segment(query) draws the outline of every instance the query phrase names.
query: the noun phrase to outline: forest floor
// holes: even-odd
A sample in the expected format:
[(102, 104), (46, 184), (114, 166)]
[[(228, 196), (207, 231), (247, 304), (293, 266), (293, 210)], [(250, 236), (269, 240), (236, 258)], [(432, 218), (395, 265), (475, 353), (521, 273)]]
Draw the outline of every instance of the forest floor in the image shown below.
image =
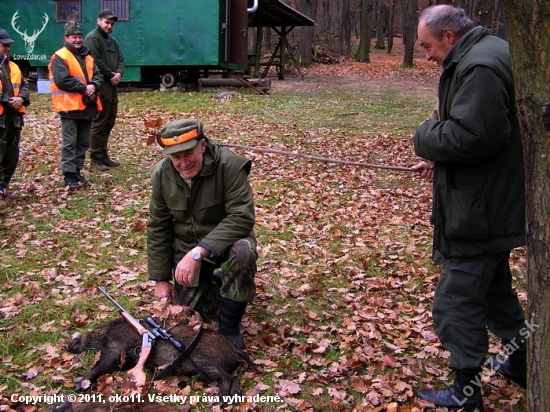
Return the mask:
[[(51, 111), (51, 96), (33, 92), (21, 141), (21, 159), (10, 189), (19, 196), (0, 217), (0, 411), (46, 412), (49, 398), (36, 402), (24, 396), (59, 395), (80, 400), (85, 410), (144, 410), (150, 404), (143, 402), (140, 409), (122, 409), (126, 405), (105, 403), (134, 389), (121, 372), (103, 377), (93, 392), (75, 395), (76, 381), (97, 361), (97, 354), (71, 354), (65, 348), (75, 332), (85, 333), (118, 315), (96, 287), (104, 284), (116, 300), (136, 317), (158, 316), (153, 282), (148, 281), (146, 240), (151, 168), (165, 156), (153, 141), (161, 126), (172, 120), (190, 117), (203, 121), (207, 135), (222, 145), (232, 146), (254, 164), (249, 179), (254, 192), (258, 246), (257, 293), (241, 324), (247, 352), (260, 371), (250, 369), (239, 372), (243, 399), (225, 408), (218, 406), (218, 387), (187, 376), (148, 382), (145, 389), (155, 411), (279, 411), (314, 412), (442, 411), (417, 398), (418, 389), (446, 387), (451, 378), (446, 353), (432, 328), (431, 307), (440, 269), (431, 263), (431, 184), (404, 169), (418, 162), (410, 140), (419, 123), (426, 119), (437, 99), (438, 68), (418, 55), (414, 69), (401, 68), (402, 54), (376, 50), (368, 64), (346, 60), (338, 64), (317, 64), (289, 73), (282, 82), (273, 76), (269, 97), (242, 88), (222, 99), (218, 89), (197, 92), (145, 90), (121, 92), (118, 118), (110, 142), (111, 152), (122, 164), (104, 173), (93, 172), (86, 163), (82, 173), (93, 182), (87, 189), (72, 192), (63, 187), (59, 166), (60, 122)], [(527, 411), (525, 391), (489, 370), (484, 370), (483, 385), (486, 412)], [(512, 253), (511, 264), (521, 303), (526, 304), (524, 250)], [(187, 396), (184, 401), (158, 401), (155, 394)], [(491, 335), (490, 355), (502, 353), (502, 345)], [(398, 172), (382, 168), (389, 165), (402, 167)], [(278, 154), (253, 149), (271, 149)]]
[(414, 69), (401, 67), (402, 57), (395, 54), (388, 54), (380, 50), (378, 53), (371, 55), (371, 61), (367, 64), (354, 61), (349, 58), (338, 64), (322, 64), (316, 63), (306, 68), (302, 68), (300, 72), (295, 71), (286, 75), (284, 80), (273, 79), (271, 92), (283, 92), (292, 91), (297, 94), (310, 94), (314, 89), (323, 88), (328, 92), (337, 89), (345, 89), (350, 92), (357, 93), (365, 93), (369, 91), (391, 88), (398, 90), (408, 90), (433, 92), (436, 97), (439, 74), (436, 64), (419, 58), (414, 59)]

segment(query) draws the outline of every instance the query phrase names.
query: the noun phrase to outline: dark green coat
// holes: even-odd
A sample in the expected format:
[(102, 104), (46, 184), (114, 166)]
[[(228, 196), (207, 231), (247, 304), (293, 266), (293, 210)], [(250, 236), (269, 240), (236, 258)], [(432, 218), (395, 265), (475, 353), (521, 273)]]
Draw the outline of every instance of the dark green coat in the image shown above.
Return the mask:
[(192, 182), (191, 189), (173, 166), (169, 156), (157, 163), (151, 172), (152, 184), (152, 194), (150, 202), (147, 232), (148, 268), (150, 280), (172, 280), (172, 272), (185, 254), (199, 243), (212, 253), (214, 260), (221, 256), (238, 240), (254, 235), (255, 210), (252, 190), (248, 180), (251, 165), (250, 161), (222, 147), (208, 139), (201, 172)]
[(86, 37), (83, 44), (87, 47), (94, 58), (95, 62), (104, 78), (104, 84), (102, 89), (98, 95), (110, 101), (118, 101), (117, 92), (117, 88), (111, 84), (110, 80), (116, 72), (123, 75), (125, 69), (124, 56), (117, 40), (103, 31), (98, 25), (95, 30), (91, 31)]
[(433, 196), (434, 252), (438, 251), (446, 258), (482, 255), (510, 249), (525, 245), (525, 198), (523, 152), (519, 125), (515, 110), (514, 84), (508, 43), (491, 35), (487, 29), (477, 27), (464, 36), (446, 55), (443, 63), (444, 69), (438, 86), (440, 120), (427, 120), (420, 125), (414, 137), (415, 152), (418, 156), (435, 162)]

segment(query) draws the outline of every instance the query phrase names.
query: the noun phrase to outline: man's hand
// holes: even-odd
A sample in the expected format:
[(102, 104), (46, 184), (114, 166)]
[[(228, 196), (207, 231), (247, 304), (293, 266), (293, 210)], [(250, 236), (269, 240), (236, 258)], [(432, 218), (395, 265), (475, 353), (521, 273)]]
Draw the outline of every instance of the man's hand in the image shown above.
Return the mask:
[(192, 255), (192, 251), (189, 251), (181, 260), (178, 264), (175, 271), (174, 276), (175, 280), (180, 284), (185, 287), (191, 287), (195, 286), (195, 276), (198, 276), (198, 272), (200, 268), (201, 262), (193, 259)]
[(432, 181), (433, 175), (433, 169), (429, 162), (424, 160), (421, 161), (421, 162), (411, 167), (411, 169), (415, 170), (415, 171), (419, 172), (420, 176), (421, 177), (429, 181)]
[(86, 86), (86, 90), (85, 95), (89, 97), (90, 97), (94, 94), (96, 90), (95, 85), (91, 84), (87, 84)]
[(16, 96), (18, 97), (12, 97), (8, 100), (8, 104), (12, 109), (17, 110), (23, 105), (24, 100), (20, 97)]
[(170, 282), (166, 281), (156, 281), (155, 286), (154, 293), (156, 298), (160, 300), (160, 299), (167, 298), (169, 303), (176, 303), (176, 294), (174, 285)]
[(119, 84), (121, 77), (122, 77), (120, 73), (115, 73), (111, 79), (110, 80), (112, 85), (116, 85)]

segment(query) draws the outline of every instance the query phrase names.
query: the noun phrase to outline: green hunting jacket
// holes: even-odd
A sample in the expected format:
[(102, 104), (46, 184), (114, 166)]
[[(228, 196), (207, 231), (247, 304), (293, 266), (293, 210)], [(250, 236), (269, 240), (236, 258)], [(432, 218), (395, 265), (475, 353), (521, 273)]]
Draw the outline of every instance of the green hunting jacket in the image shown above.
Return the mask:
[(198, 244), (211, 251), (213, 261), (224, 255), (233, 243), (249, 236), (255, 237), (254, 231), (255, 213), (252, 189), (248, 180), (248, 175), (251, 169), (250, 161), (216, 144), (207, 138), (202, 170), (189, 187), (173, 166), (169, 156), (157, 163), (151, 173), (152, 187), (147, 230), (148, 278), (155, 281), (172, 280), (173, 270), (186, 253)]
[(117, 88), (111, 84), (110, 80), (115, 73), (119, 73), (123, 76), (125, 68), (124, 56), (117, 40), (113, 37), (105, 32), (98, 26), (86, 36), (83, 43), (90, 51), (104, 79), (104, 84), (101, 90), (98, 94), (104, 99), (118, 101), (117, 93)]
[(432, 222), (434, 226), (434, 256), (439, 252), (447, 259), (494, 253), (525, 245), (525, 197), (523, 151), (519, 124), (515, 109), (514, 84), (508, 43), (492, 35), (488, 29), (477, 27), (465, 35), (445, 56), (439, 86), (439, 106), (440, 120), (427, 120), (420, 125), (414, 137), (415, 152), (420, 157), (435, 162), (433, 184), (433, 203)]

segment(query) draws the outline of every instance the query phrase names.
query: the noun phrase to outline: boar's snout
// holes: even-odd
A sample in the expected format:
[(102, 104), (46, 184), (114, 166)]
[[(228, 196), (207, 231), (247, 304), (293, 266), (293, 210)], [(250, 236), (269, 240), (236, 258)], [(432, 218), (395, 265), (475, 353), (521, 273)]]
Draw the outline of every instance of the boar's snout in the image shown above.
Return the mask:
[(67, 344), (67, 350), (72, 353), (77, 354), (82, 352), (82, 342), (83, 336), (79, 333), (77, 333), (72, 336), (72, 340)]

